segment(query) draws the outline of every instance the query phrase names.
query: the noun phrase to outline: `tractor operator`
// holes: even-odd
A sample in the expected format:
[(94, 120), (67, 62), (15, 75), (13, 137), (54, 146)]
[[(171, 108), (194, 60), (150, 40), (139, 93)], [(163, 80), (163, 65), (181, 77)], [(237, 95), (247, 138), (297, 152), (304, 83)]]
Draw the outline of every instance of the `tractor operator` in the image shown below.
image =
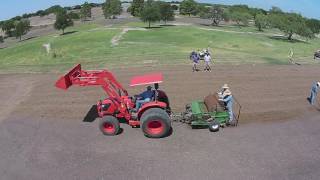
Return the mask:
[(143, 104), (151, 101), (154, 96), (154, 92), (152, 91), (152, 87), (150, 86), (148, 86), (146, 91), (145, 91), (137, 96), (136, 104), (135, 109), (137, 112)]
[(320, 82), (314, 82), (311, 87), (310, 97), (307, 98), (311, 105), (314, 105), (315, 101), (317, 97), (317, 94), (319, 90), (320, 84)]
[(227, 111), (228, 109), (229, 117), (229, 122), (226, 124), (233, 125), (235, 124), (233, 120), (233, 97), (231, 91), (228, 89), (226, 89), (223, 94), (223, 96), (222, 100), (226, 105)]

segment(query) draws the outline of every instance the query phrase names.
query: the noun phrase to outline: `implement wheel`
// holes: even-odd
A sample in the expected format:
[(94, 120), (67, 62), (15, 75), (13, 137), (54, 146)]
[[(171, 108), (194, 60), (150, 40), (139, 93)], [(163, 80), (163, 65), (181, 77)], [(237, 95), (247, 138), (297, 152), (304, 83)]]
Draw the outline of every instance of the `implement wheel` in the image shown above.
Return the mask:
[(100, 121), (99, 128), (104, 135), (111, 136), (117, 135), (120, 131), (120, 124), (119, 122), (115, 117), (111, 116), (107, 116), (103, 117)]
[(150, 138), (160, 138), (168, 136), (170, 132), (171, 128), (171, 124), (169, 116), (166, 112), (166, 111), (160, 108), (153, 108), (146, 110), (142, 115), (140, 119), (142, 131), (144, 132), (145, 136), (146, 136)]
[(209, 129), (211, 132), (215, 132), (219, 131), (220, 124), (217, 120), (213, 120), (213, 121), (209, 123)]

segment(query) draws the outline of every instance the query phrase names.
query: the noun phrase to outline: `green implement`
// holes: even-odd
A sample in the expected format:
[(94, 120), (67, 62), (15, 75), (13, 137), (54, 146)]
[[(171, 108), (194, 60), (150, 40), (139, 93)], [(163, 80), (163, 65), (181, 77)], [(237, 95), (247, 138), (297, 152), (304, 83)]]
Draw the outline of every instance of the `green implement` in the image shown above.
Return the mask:
[[(227, 109), (222, 101), (219, 101), (218, 95), (216, 94), (211, 94), (207, 96), (206, 96), (203, 101), (194, 101), (190, 104), (186, 106), (186, 110), (183, 114), (182, 116), (183, 118), (183, 122), (190, 124), (192, 128), (209, 128), (210, 131), (218, 131), (219, 127), (223, 127), (228, 124), (229, 118), (229, 114)], [(238, 123), (238, 122), (240, 114), (241, 106), (235, 98), (234, 99), (235, 105), (234, 109), (238, 110), (232, 112), (238, 112), (235, 114), (233, 114), (235, 122), (235, 127)]]

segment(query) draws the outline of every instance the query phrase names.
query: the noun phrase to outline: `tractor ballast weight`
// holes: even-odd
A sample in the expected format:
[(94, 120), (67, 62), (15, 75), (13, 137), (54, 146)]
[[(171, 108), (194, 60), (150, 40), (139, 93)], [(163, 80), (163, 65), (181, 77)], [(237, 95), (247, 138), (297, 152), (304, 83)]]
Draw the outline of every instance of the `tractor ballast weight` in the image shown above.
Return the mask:
[[(79, 63), (65, 75), (59, 78), (55, 85), (58, 88), (66, 90), (72, 85), (87, 86), (101, 86), (108, 96), (106, 99), (97, 101), (97, 106), (98, 116), (101, 118), (99, 127), (103, 134), (108, 135), (117, 135), (120, 131), (120, 120), (126, 120), (127, 123), (133, 127), (141, 127), (145, 135), (152, 138), (160, 138), (169, 135), (171, 128), (171, 122), (169, 116), (170, 112), (169, 101), (167, 96), (164, 91), (158, 90), (159, 89), (154, 90), (155, 98), (151, 101), (142, 105), (142, 106), (137, 113), (133, 112), (135, 105), (134, 98), (130, 97), (127, 91), (115, 78), (112, 73), (106, 70), (92, 70), (86, 71), (81, 69), (81, 65)], [(153, 84), (157, 85), (162, 82), (162, 73), (157, 73), (155, 74), (149, 74), (132, 78), (130, 86)]]

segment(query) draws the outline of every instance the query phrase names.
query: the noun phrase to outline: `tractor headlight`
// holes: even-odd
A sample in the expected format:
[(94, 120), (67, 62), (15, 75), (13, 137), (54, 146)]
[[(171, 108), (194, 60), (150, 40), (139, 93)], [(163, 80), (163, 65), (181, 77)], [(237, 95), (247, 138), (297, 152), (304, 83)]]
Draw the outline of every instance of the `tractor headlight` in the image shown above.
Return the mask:
[(102, 104), (101, 106), (103, 111), (107, 111), (109, 108), (111, 104)]

